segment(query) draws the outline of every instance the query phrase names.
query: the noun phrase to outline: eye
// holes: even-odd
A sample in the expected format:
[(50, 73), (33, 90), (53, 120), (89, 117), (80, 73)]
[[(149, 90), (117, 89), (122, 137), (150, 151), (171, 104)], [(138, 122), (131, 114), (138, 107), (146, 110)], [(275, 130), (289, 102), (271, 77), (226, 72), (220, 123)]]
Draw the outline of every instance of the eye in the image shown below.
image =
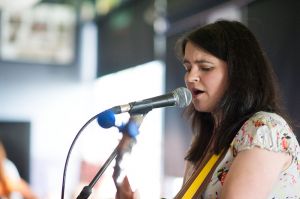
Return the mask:
[(213, 70), (213, 67), (209, 66), (206, 66), (199, 68), (203, 71), (207, 72)]
[(206, 72), (208, 72), (214, 69), (214, 65), (213, 65), (209, 63), (202, 63), (198, 64), (199, 71), (200, 70)]

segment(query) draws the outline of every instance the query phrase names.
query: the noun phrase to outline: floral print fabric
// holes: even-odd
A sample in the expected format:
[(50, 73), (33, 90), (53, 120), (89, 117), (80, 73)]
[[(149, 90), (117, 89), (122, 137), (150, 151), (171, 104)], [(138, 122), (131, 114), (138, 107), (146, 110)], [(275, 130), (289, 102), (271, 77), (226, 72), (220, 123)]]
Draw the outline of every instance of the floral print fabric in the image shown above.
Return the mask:
[(292, 162), (286, 170), (281, 173), (268, 198), (269, 199), (300, 199), (300, 149), (299, 144), (293, 132), (283, 118), (276, 114), (265, 112), (258, 112), (245, 122), (244, 124), (237, 134), (224, 158), (220, 163), (214, 172), (212, 177), (203, 196), (206, 199), (219, 199), (221, 191), (224, 181), (232, 163), (237, 154), (241, 151), (253, 148), (254, 147), (258, 147), (275, 152), (282, 152), (290, 154), (292, 157)]

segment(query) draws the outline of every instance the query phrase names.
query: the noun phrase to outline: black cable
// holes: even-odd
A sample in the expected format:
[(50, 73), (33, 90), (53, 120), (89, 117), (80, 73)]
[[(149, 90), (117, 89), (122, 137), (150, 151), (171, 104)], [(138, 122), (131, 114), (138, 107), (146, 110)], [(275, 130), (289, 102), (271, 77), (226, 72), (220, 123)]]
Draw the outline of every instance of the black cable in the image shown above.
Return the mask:
[(94, 116), (86, 122), (78, 132), (74, 139), (73, 140), (73, 141), (69, 149), (65, 163), (64, 168), (63, 177), (62, 186), (61, 195), (61, 199), (64, 199), (65, 186), (66, 180), (66, 176), (67, 168), (71, 153), (73, 148), (75, 144), (75, 143), (82, 132), (91, 122), (97, 118), (99, 114), (98, 114)]

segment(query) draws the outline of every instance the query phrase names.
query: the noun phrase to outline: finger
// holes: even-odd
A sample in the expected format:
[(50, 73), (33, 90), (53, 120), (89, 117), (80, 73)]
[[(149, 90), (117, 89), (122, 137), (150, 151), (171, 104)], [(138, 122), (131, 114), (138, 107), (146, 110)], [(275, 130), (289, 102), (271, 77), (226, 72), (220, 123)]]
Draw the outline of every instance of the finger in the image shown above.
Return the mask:
[(121, 184), (118, 186), (117, 187), (116, 199), (132, 199), (134, 198), (134, 194), (129, 183), (129, 181), (127, 177), (128, 176), (126, 176)]

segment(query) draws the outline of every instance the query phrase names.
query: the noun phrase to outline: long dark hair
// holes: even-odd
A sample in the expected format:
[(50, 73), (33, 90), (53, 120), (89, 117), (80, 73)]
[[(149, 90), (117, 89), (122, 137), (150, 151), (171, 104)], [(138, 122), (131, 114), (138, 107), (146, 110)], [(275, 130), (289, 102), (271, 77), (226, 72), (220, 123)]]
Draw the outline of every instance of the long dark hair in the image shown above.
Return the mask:
[(221, 119), (219, 125), (215, 126), (214, 118), (211, 113), (197, 112), (192, 104), (187, 108), (186, 113), (191, 122), (194, 135), (194, 139), (190, 149), (187, 154), (186, 159), (195, 163), (201, 158), (210, 141), (214, 140), (213, 152), (217, 154), (224, 149), (228, 148), (235, 135), (245, 121), (255, 113), (259, 111), (264, 111), (271, 112), (283, 115), (281, 107), (281, 99), (275, 74), (263, 51), (254, 35), (246, 26), (239, 22), (235, 21), (220, 20), (196, 29), (179, 39), (176, 46), (180, 59), (184, 56), (186, 44), (189, 42), (204, 49), (213, 55), (225, 61), (228, 65), (229, 85), (223, 97), (218, 105), (218, 110), (221, 114)]

